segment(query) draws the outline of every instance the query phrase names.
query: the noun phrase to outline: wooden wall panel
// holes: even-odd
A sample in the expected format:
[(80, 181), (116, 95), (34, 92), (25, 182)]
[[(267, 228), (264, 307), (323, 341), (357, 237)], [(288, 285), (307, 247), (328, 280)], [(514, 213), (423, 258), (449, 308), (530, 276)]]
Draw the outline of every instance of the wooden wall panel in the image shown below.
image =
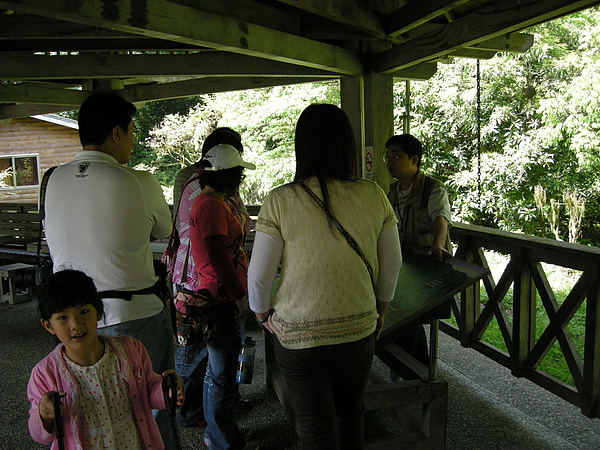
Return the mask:
[[(30, 117), (27, 118), (16, 119), (0, 124), (0, 156), (15, 155), (38, 155), (39, 171), (39, 178), (50, 167), (62, 164), (73, 159), (76, 153), (82, 149), (79, 141), (78, 130), (65, 126)], [(39, 188), (32, 188), (0, 189), (0, 201), (4, 202), (31, 203), (37, 203)]]

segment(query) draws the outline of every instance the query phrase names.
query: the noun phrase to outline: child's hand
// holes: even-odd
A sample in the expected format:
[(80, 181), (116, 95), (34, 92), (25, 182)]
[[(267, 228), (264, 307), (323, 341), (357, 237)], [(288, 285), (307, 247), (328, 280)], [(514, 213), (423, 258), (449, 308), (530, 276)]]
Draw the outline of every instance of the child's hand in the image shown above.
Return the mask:
[[(170, 373), (174, 373), (177, 384), (177, 401), (176, 405), (177, 409), (181, 408), (183, 404), (185, 396), (183, 383), (180, 377), (173, 369), (170, 369), (162, 373), (163, 377)], [(172, 392), (169, 392), (169, 397), (173, 398), (172, 397)]]
[[(50, 392), (46, 392), (43, 396), (39, 404), (38, 411), (43, 423), (45, 430), (51, 434), (54, 430), (54, 424), (53, 422), (55, 418), (54, 409), (54, 405), (52, 399), (52, 394), (57, 391)], [(67, 393), (58, 391), (61, 398), (65, 397)], [(61, 404), (61, 413), (64, 409), (64, 405)]]

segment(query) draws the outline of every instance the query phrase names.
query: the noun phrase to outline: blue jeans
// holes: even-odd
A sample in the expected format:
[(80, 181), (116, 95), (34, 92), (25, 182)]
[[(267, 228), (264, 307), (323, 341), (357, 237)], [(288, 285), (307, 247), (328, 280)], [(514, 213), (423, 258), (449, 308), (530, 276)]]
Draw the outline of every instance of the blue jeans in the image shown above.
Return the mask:
[(204, 381), (203, 403), (204, 413), (207, 424), (204, 437), (205, 441), (211, 450), (221, 450), (242, 448), (245, 443), (234, 418), (234, 407), (237, 390), (237, 385), (235, 379), (236, 375), (238, 355), (240, 350), (240, 336), (239, 321), (233, 318), (233, 307), (230, 312), (223, 321), (219, 336), (206, 342), (206, 347), (208, 351), (208, 361)]
[[(185, 397), (184, 403), (178, 411), (177, 418), (180, 426), (194, 426), (204, 419), (203, 408), (203, 402), (204, 380), (208, 359), (208, 351), (206, 347), (206, 343), (202, 342), (194, 345), (186, 346), (178, 346), (176, 353), (176, 360), (177, 372), (180, 376), (184, 385)], [(240, 342), (243, 343), (245, 338), (245, 320), (239, 319), (240, 335)], [(237, 382), (235, 386), (237, 392), (238, 387)], [(239, 396), (236, 391), (236, 398)]]
[(363, 398), (374, 355), (374, 338), (372, 335), (354, 342), (295, 350), (285, 349), (274, 336), (274, 347), (277, 364), (281, 369), (289, 391), (289, 396), (295, 415), (298, 438), (297, 449), (358, 450), (364, 449), (364, 405)]
[[(166, 370), (175, 368), (173, 331), (170, 316), (164, 308), (159, 314), (148, 318), (135, 320), (101, 328), (97, 331), (102, 335), (113, 336), (131, 336), (143, 343), (148, 352), (154, 372), (161, 374)], [(152, 410), (167, 450), (177, 450), (177, 443), (167, 411), (163, 410)]]
[(184, 426), (193, 426), (204, 420), (203, 402), (204, 379), (206, 370), (208, 355), (207, 345), (203, 342), (194, 345), (186, 346), (179, 346), (176, 355), (176, 361), (177, 371), (181, 378), (184, 386), (185, 398), (183, 405), (178, 411), (177, 417), (179, 425)]

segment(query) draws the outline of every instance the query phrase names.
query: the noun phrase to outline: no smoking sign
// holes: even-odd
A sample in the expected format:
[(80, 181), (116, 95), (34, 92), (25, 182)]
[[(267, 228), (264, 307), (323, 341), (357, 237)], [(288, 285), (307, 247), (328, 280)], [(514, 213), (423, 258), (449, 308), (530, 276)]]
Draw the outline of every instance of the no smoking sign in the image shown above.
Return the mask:
[(365, 178), (371, 180), (373, 180), (373, 147), (365, 147), (364, 157), (365, 163)]

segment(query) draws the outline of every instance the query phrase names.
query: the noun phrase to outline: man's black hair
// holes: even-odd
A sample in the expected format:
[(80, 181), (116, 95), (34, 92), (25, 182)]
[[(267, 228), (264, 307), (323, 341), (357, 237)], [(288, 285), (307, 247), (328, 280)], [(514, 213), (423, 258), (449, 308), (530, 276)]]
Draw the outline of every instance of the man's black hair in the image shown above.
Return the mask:
[(405, 153), (410, 157), (414, 156), (418, 156), (418, 161), (417, 165), (419, 168), (422, 160), (423, 147), (421, 143), (417, 138), (410, 134), (402, 134), (400, 135), (395, 135), (388, 139), (385, 145), (386, 149), (393, 145), (397, 146)]
[(93, 145), (102, 145), (109, 137), (115, 126), (119, 126), (127, 133), (129, 126), (136, 111), (136, 107), (131, 103), (114, 93), (97, 93), (89, 96), (83, 103), (80, 108), (78, 117), (79, 135), (82, 146)]

